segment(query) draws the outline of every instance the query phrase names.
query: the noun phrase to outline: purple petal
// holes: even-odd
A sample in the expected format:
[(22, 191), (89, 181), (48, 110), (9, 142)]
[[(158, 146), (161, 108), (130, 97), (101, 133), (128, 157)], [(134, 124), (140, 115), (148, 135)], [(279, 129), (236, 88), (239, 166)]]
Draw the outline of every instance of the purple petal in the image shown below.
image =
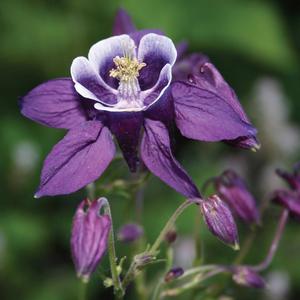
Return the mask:
[[(193, 53), (181, 59), (176, 62), (173, 68), (173, 72), (174, 80), (187, 80), (189, 75), (193, 74), (195, 75), (199, 75), (201, 70), (202, 65), (207, 62), (209, 62), (209, 58), (203, 54), (201, 53)], [(181, 48), (177, 48), (178, 56), (180, 56), (180, 54), (185, 50)]]
[(40, 185), (35, 197), (59, 195), (72, 193), (80, 189), (98, 178), (107, 167), (114, 156), (115, 150), (114, 144), (109, 130), (98, 121), (89, 121), (79, 126), (71, 129), (66, 135), (52, 150), (45, 160), (42, 172)]
[(172, 68), (170, 64), (166, 64), (161, 71), (158, 79), (155, 85), (151, 88), (145, 91), (141, 92), (141, 97), (143, 97), (143, 101), (145, 106), (149, 106), (152, 105), (159, 100), (166, 90), (170, 84), (172, 79)]
[(119, 9), (117, 12), (114, 22), (113, 29), (113, 35), (117, 35), (126, 34), (136, 31), (136, 28), (132, 21), (131, 17), (128, 14), (125, 9)]
[(189, 176), (175, 159), (171, 151), (170, 146), (169, 134), (165, 126), (160, 122), (147, 119), (145, 121), (145, 132), (142, 140), (141, 149), (141, 156), (144, 163), (151, 172), (177, 191), (187, 197), (194, 198), (200, 197), (199, 192)]
[(69, 129), (87, 120), (86, 114), (82, 104), (83, 99), (78, 94), (74, 88), (74, 85), (71, 78), (59, 78), (61, 79), (56, 79), (40, 84), (20, 100), (21, 113), (25, 116), (44, 125), (51, 127)]
[(170, 64), (172, 67), (175, 62), (177, 54), (176, 49), (171, 39), (165, 36), (152, 33), (150, 33), (142, 37), (139, 45), (138, 54), (138, 60), (143, 62), (147, 64), (140, 72), (139, 81), (141, 89), (145, 90), (149, 89), (155, 85), (160, 75), (161, 71), (165, 65)]
[(128, 35), (122, 34), (124, 35), (115, 36), (102, 40), (93, 45), (90, 49), (88, 54), (88, 58), (91, 65), (94, 70), (98, 73), (105, 83), (115, 89), (118, 87), (118, 79), (109, 76), (109, 71), (115, 67), (113, 60), (116, 56), (124, 57), (124, 51), (129, 52), (134, 57), (136, 56), (135, 45), (134, 41)]
[(290, 211), (290, 214), (298, 220), (300, 220), (300, 196), (299, 192), (295, 191), (281, 190), (277, 190), (274, 194), (272, 200), (276, 203), (284, 207)]
[(183, 55), (184, 55), (188, 48), (188, 42), (184, 41), (182, 41), (176, 44), (177, 56), (177, 61), (182, 59)]
[(101, 102), (102, 103), (108, 105), (112, 105), (117, 103), (116, 91), (106, 84), (92, 66), (90, 62), (87, 58), (83, 57), (78, 57), (73, 60), (71, 67), (71, 72), (72, 78), (75, 83), (75, 88), (79, 94), (86, 98)]
[(129, 167), (132, 173), (137, 170), (138, 162), (139, 162), (137, 149), (140, 141), (141, 128), (143, 120), (142, 113), (137, 113), (132, 112), (128, 113), (124, 112), (121, 113), (115, 112), (109, 114), (110, 130), (115, 135), (121, 149)]
[(131, 32), (129, 35), (134, 41), (137, 47), (138, 47), (142, 38), (146, 35), (150, 33), (153, 33), (159, 35), (164, 35), (164, 34), (161, 30), (155, 29), (142, 29), (144, 30), (134, 31), (136, 32)]
[(227, 101), (222, 98), (219, 94), (208, 89), (200, 87), (188, 82), (176, 82), (172, 84), (172, 93), (174, 101), (175, 111), (176, 116), (175, 119), (177, 126), (183, 135), (189, 138), (205, 141), (212, 141), (231, 140), (246, 136), (253, 135), (257, 132), (250, 124), (246, 123)]

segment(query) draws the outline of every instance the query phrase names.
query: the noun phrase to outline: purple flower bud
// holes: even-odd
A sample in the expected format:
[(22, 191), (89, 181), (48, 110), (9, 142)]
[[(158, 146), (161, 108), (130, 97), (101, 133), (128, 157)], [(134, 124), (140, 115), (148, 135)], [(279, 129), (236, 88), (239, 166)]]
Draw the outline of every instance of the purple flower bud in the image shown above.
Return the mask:
[(226, 203), (221, 200), (217, 195), (213, 195), (206, 200), (200, 202), (200, 207), (205, 221), (207, 225), (209, 230), (223, 242), (232, 246), (235, 250), (239, 250), (238, 235), (237, 228), (230, 210), (226, 204)]
[(249, 287), (256, 288), (264, 288), (265, 286), (265, 282), (263, 278), (256, 272), (251, 268), (250, 267), (242, 266), (238, 266), (240, 267), (236, 267), (233, 271), (233, 279), (237, 284)]
[(299, 193), (300, 191), (300, 174), (299, 172), (300, 168), (300, 164), (298, 162), (294, 167), (294, 171), (291, 173), (281, 170), (280, 169), (276, 170), (276, 173), (288, 183), (292, 189), (297, 190)]
[(107, 215), (100, 215), (100, 210), (107, 199), (100, 198), (92, 202), (87, 199), (81, 202), (76, 211), (73, 221), (71, 237), (71, 250), (73, 259), (77, 273), (77, 276), (81, 278), (85, 281), (88, 281), (90, 276), (95, 270), (107, 248), (107, 244), (111, 226), (111, 218)]
[(172, 229), (168, 231), (165, 236), (165, 240), (168, 244), (172, 244), (176, 241), (177, 237), (177, 233), (176, 230)]
[(300, 194), (296, 191), (278, 190), (274, 193), (272, 201), (276, 203), (283, 206), (288, 209), (291, 215), (297, 219), (300, 220)]
[(184, 274), (184, 270), (180, 267), (175, 267), (173, 268), (167, 272), (167, 273), (164, 278), (165, 282), (169, 282), (183, 275)]
[(237, 173), (232, 170), (226, 170), (221, 176), (216, 179), (215, 183), (216, 189), (221, 199), (225, 201), (229, 206), (233, 212), (245, 222), (249, 224), (255, 223), (258, 224), (259, 222), (259, 214), (254, 197), (249, 191), (245, 183), (241, 177)]
[(144, 232), (142, 227), (137, 224), (132, 223), (128, 223), (128, 224), (123, 225), (120, 229), (118, 233), (118, 239), (123, 242), (127, 242), (127, 243), (136, 241), (138, 239), (142, 236)]

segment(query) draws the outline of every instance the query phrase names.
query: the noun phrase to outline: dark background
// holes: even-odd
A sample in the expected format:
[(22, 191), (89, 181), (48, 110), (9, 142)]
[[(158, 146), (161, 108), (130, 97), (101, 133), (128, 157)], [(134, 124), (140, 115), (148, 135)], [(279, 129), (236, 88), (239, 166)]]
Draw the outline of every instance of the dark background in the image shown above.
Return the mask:
[[(252, 121), (258, 129), (262, 147), (260, 151), (256, 153), (235, 149), (220, 143), (208, 144), (189, 141), (177, 136), (176, 155), (192, 176), (199, 187), (211, 176), (217, 175), (230, 165), (246, 177), (250, 187), (259, 202), (268, 197), (271, 190), (282, 185), (273, 173), (276, 167), (290, 168), (300, 158), (299, 149), (300, 102), (299, 97), (300, 71), (300, 5), (295, 1), (190, 0), (146, 1), (130, 0), (124, 1), (78, 0), (72, 1), (2, 0), (0, 4), (0, 81), (1, 90), (0, 129), (1, 169), (0, 186), (0, 299), (40, 300), (77, 299), (78, 285), (70, 255), (69, 242), (71, 221), (75, 208), (85, 195), (84, 191), (65, 197), (34, 199), (33, 195), (39, 181), (39, 175), (43, 160), (51, 148), (63, 135), (64, 131), (44, 127), (21, 117), (16, 100), (38, 84), (52, 78), (69, 76), (70, 61), (77, 56), (86, 55), (90, 46), (97, 41), (110, 36), (114, 16), (119, 5), (126, 8), (139, 28), (160, 28), (175, 41), (188, 40), (191, 51), (200, 51), (208, 55), (237, 93)], [(300, 225), (291, 219), (272, 265), (264, 274), (269, 283), (267, 291), (254, 291), (234, 286), (228, 279), (225, 284), (225, 294), (235, 299), (300, 299), (300, 267), (299, 263), (300, 241)], [(145, 202), (142, 218), (148, 240), (152, 242), (174, 209), (183, 201), (182, 197), (152, 176), (145, 191)], [(246, 263), (257, 263), (265, 256), (279, 216), (279, 208), (272, 206), (266, 215), (263, 228), (258, 231), (258, 235)], [(131, 195), (122, 190), (102, 191), (112, 204), (115, 228), (119, 228), (123, 223), (137, 219)], [(175, 245), (184, 258), (191, 256), (194, 219), (201, 217), (195, 208), (190, 208), (180, 219), (177, 227), (180, 238)], [(207, 262), (231, 263), (236, 254), (209, 234), (202, 224), (200, 230), (205, 249), (205, 258)], [(103, 289), (100, 273), (96, 272), (88, 288), (88, 299), (111, 299), (111, 291)], [(129, 177), (126, 165), (116, 160), (99, 183), (108, 182), (121, 176)], [(119, 256), (130, 253), (134, 246), (123, 245), (117, 242)], [(243, 243), (248, 230), (245, 225), (239, 224), (240, 238)], [(101, 266), (101, 272), (109, 275), (106, 256)], [(132, 288), (126, 299), (138, 299)], [(191, 299), (188, 293), (177, 299)], [(150, 277), (157, 269), (151, 268)], [(220, 275), (218, 282), (225, 281)], [(221, 299), (216, 296), (206, 299)]]

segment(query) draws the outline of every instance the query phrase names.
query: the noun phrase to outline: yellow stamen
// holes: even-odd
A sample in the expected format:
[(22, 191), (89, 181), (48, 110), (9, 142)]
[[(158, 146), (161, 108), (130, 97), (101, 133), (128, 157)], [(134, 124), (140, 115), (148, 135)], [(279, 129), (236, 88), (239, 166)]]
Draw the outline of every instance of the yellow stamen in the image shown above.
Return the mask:
[(113, 59), (114, 65), (115, 63), (116, 68), (110, 70), (109, 75), (110, 76), (124, 82), (127, 82), (138, 77), (139, 76), (139, 72), (142, 68), (146, 66), (146, 64), (142, 62), (141, 63), (135, 58), (133, 58), (133, 59), (128, 56), (122, 57), (117, 56)]

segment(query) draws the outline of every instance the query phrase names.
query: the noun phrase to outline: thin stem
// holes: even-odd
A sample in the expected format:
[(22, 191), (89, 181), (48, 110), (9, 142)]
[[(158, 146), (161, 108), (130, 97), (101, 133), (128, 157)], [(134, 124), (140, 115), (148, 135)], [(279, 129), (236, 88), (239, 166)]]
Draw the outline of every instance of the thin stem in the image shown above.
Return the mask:
[[(249, 233), (244, 242), (241, 248), (241, 250), (238, 254), (234, 262), (234, 264), (240, 264), (244, 259), (250, 250), (252, 246), (255, 239), (258, 227), (256, 224), (255, 226), (251, 232)], [(260, 218), (260, 222), (262, 222), (263, 221), (263, 217), (267, 208), (268, 208), (270, 202), (269, 197), (269, 195), (264, 197), (259, 208)]]
[(253, 267), (254, 270), (258, 271), (262, 271), (266, 269), (269, 266), (273, 259), (278, 247), (281, 238), (287, 221), (289, 215), (289, 211), (286, 209), (284, 209), (281, 214), (280, 218), (274, 237), (267, 255), (263, 261), (259, 264), (258, 265)]
[(215, 268), (203, 275), (201, 273), (196, 275), (193, 279), (185, 283), (180, 286), (174, 288), (168, 289), (164, 291), (160, 294), (160, 298), (164, 298), (166, 296), (176, 296), (186, 291), (196, 287), (202, 282), (207, 279), (216, 275), (223, 272), (227, 272), (229, 270), (225, 267), (221, 266)]
[[(116, 295), (118, 299), (122, 299), (124, 295), (124, 291), (122, 285), (121, 280), (120, 280), (117, 268), (117, 260), (114, 241), (114, 233), (113, 226), (112, 224), (109, 236), (108, 249), (110, 267), (113, 283), (115, 295)], [(104, 209), (106, 214), (108, 214), (112, 221), (111, 209), (110, 211), (110, 206), (107, 200), (105, 198), (106, 202), (104, 203), (105, 207)]]
[(240, 264), (244, 259), (248, 253), (250, 249), (253, 244), (254, 240), (256, 236), (256, 229), (253, 229), (255, 230), (251, 231), (249, 235), (248, 235), (241, 248), (241, 252), (240, 250), (239, 252), (235, 260), (234, 259), (234, 264)]
[(177, 219), (187, 207), (193, 204), (195, 204), (195, 202), (193, 202), (189, 199), (188, 199), (180, 205), (176, 210), (168, 221), (165, 226), (162, 230), (154, 243), (148, 252), (154, 254), (158, 249), (160, 245), (163, 241), (166, 235), (173, 227)]
[(79, 285), (78, 300), (86, 300), (87, 284), (87, 282), (85, 282), (81, 281)]
[(94, 182), (91, 183), (86, 186), (87, 196), (90, 200), (94, 200), (95, 198), (96, 187)]

